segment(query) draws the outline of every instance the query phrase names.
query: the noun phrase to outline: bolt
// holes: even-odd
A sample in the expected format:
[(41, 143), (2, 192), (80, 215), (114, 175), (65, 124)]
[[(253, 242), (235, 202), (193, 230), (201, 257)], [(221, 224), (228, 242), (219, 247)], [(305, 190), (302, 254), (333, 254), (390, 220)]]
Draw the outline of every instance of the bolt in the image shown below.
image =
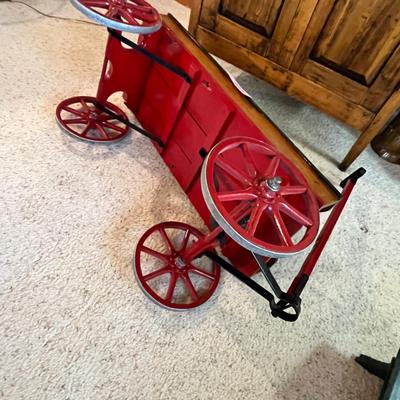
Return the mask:
[(282, 182), (282, 178), (278, 176), (275, 177), (267, 179), (266, 184), (269, 189), (276, 192), (280, 190), (280, 186)]

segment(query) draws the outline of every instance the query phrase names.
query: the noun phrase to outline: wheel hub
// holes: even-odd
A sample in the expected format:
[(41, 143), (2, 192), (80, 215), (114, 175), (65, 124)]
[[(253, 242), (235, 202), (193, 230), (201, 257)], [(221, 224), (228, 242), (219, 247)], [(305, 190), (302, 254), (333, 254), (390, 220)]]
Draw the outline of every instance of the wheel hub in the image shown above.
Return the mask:
[(187, 264), (186, 263), (184, 259), (180, 256), (179, 256), (175, 258), (174, 263), (177, 268), (178, 266), (178, 269), (182, 269), (186, 267)]
[(280, 189), (282, 182), (282, 178), (278, 176), (277, 176), (267, 179), (265, 183), (266, 187), (274, 192), (278, 192)]

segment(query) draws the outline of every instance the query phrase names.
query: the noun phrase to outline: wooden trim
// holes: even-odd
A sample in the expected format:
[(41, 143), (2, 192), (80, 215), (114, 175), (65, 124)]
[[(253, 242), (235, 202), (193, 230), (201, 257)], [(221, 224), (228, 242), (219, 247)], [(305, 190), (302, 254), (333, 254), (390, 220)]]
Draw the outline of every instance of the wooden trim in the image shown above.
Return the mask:
[(269, 46), (270, 40), (264, 36), (245, 27), (227, 18), (222, 15), (218, 14), (216, 18), (216, 24), (214, 30), (216, 33), (250, 50), (262, 55), (266, 52)]
[(213, 77), (229, 96), (255, 125), (262, 131), (280, 152), (286, 156), (300, 169), (307, 180), (314, 193), (316, 193), (323, 203), (325, 208), (337, 202), (340, 198), (340, 194), (334, 187), (316, 168), (301, 152), (279, 128), (248, 98), (239, 91), (232, 82), (229, 76), (212, 58), (206, 51), (201, 49), (192, 38), (188, 35), (186, 31), (171, 15), (163, 16), (164, 24), (173, 31), (177, 39), (181, 41), (185, 48), (192, 53), (208, 73)]
[(294, 58), (290, 68), (292, 71), (300, 73), (303, 68), (305, 64), (308, 60), (314, 46), (318, 39), (318, 35), (319, 35), (327, 19), (331, 12), (335, 2), (335, 0), (319, 0), (311, 18), (308, 26), (302, 39), (299, 47)]
[(199, 22), (201, 9), (203, 4), (203, 0), (191, 0), (191, 11), (190, 16), (189, 27), (188, 29), (191, 34), (194, 35)]
[(368, 92), (368, 88), (365, 86), (330, 69), (310, 59), (305, 65), (301, 73), (301, 75), (310, 80), (325, 87), (356, 104), (360, 104), (362, 100)]
[(366, 108), (377, 112), (393, 91), (398, 83), (400, 82), (400, 45), (399, 45), (382, 70), (375, 81), (371, 86), (362, 104)]
[(281, 9), (279, 17), (272, 36), (273, 41), (268, 51), (265, 56), (274, 61), (280, 64), (279, 62), (281, 49), (285, 42), (285, 39), (292, 25), (293, 20), (295, 17), (297, 9), (301, 0), (294, 0), (290, 1), (284, 1), (283, 5)]
[(219, 2), (215, 0), (201, 0), (202, 4), (199, 19), (199, 25), (201, 25), (208, 28), (209, 29), (214, 30), (215, 28), (218, 11)]
[(384, 105), (366, 130), (365, 130), (354, 144), (342, 162), (339, 167), (342, 171), (346, 170), (351, 164), (366, 147), (371, 142), (390, 122), (392, 117), (395, 116), (400, 109), (400, 91), (396, 91), (387, 101)]
[(319, 0), (305, 0), (295, 1), (285, 1), (275, 30), (272, 39), (272, 43), (269, 51), (267, 57), (273, 61), (286, 68), (290, 66), (301, 43), (310, 20)]
[(365, 130), (374, 117), (374, 113), (317, 84), (312, 82), (298, 74), (290, 71), (275, 63), (228, 40), (200, 26), (197, 29), (196, 37), (201, 44), (209, 51), (214, 54), (246, 71), (251, 73), (285, 91), (289, 94), (316, 107), (360, 131)]

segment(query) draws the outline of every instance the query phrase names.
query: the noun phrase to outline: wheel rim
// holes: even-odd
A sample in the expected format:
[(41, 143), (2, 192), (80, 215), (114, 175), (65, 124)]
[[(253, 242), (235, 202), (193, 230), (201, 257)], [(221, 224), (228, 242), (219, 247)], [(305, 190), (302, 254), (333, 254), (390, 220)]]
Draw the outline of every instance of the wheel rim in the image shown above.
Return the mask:
[[(258, 254), (274, 258), (290, 256), (299, 253), (312, 243), (318, 233), (319, 223), (319, 211), (317, 201), (303, 176), (294, 165), (266, 143), (251, 138), (237, 137), (227, 139), (216, 145), (211, 151), (204, 162), (201, 175), (201, 184), (203, 196), (212, 216), (228, 235), (248, 250)], [(247, 216), (237, 221), (238, 210), (247, 207)]]
[(152, 227), (142, 236), (137, 245), (135, 253), (133, 270), (140, 287), (149, 298), (156, 303), (166, 308), (174, 310), (183, 310), (198, 307), (209, 299), (216, 289), (220, 276), (220, 267), (204, 256), (195, 260), (183, 260), (182, 255), (185, 250), (198, 240), (202, 240), (204, 235), (196, 229), (187, 224), (176, 222), (165, 222)]
[(148, 34), (159, 30), (162, 24), (160, 15), (150, 4), (143, 0), (71, 0), (71, 3), (84, 14), (98, 23), (117, 30), (141, 34)]
[[(87, 96), (80, 96), (67, 99), (61, 102), (56, 109), (56, 119), (63, 130), (72, 135), (86, 141), (95, 142), (111, 142), (122, 139), (129, 132), (129, 127), (103, 111), (96, 106), (98, 103), (95, 98)], [(104, 106), (123, 119), (128, 120), (127, 116), (118, 106), (105, 101)]]

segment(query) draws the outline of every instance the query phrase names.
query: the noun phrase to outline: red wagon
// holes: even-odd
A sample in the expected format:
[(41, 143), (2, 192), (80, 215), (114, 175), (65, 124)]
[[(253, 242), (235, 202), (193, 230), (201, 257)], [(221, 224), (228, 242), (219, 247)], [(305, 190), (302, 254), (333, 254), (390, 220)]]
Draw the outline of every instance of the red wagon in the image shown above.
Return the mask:
[[(170, 15), (161, 17), (156, 10), (143, 0), (71, 0), (73, 4), (91, 18), (108, 27), (109, 33), (103, 68), (96, 97), (82, 96), (65, 100), (56, 108), (57, 120), (64, 130), (80, 139), (98, 142), (112, 142), (125, 136), (130, 128), (148, 136), (210, 230), (205, 236), (198, 229), (179, 222), (163, 222), (149, 229), (138, 242), (134, 258), (134, 272), (141, 287), (152, 300), (169, 309), (180, 310), (196, 307), (208, 300), (217, 287), (222, 267), (265, 298), (270, 304), (272, 315), (291, 321), (297, 320), (300, 310), (300, 296), (357, 180), (366, 171), (361, 168), (340, 183), (343, 190), (340, 194), (334, 187), (231, 79), (229, 75), (191, 38), (183, 27)], [(272, 273), (272, 267), (279, 258), (295, 255), (311, 247), (308, 257), (287, 290), (282, 290)], [(124, 112), (106, 100), (115, 92), (123, 92), (125, 103), (138, 119), (140, 127), (130, 122)], [(250, 276), (261, 270), (272, 290), (268, 290), (254, 281)], [(319, 214), (330, 209), (330, 215), (319, 233)], [(127, 37), (125, 31), (139, 34), (136, 42)]]

